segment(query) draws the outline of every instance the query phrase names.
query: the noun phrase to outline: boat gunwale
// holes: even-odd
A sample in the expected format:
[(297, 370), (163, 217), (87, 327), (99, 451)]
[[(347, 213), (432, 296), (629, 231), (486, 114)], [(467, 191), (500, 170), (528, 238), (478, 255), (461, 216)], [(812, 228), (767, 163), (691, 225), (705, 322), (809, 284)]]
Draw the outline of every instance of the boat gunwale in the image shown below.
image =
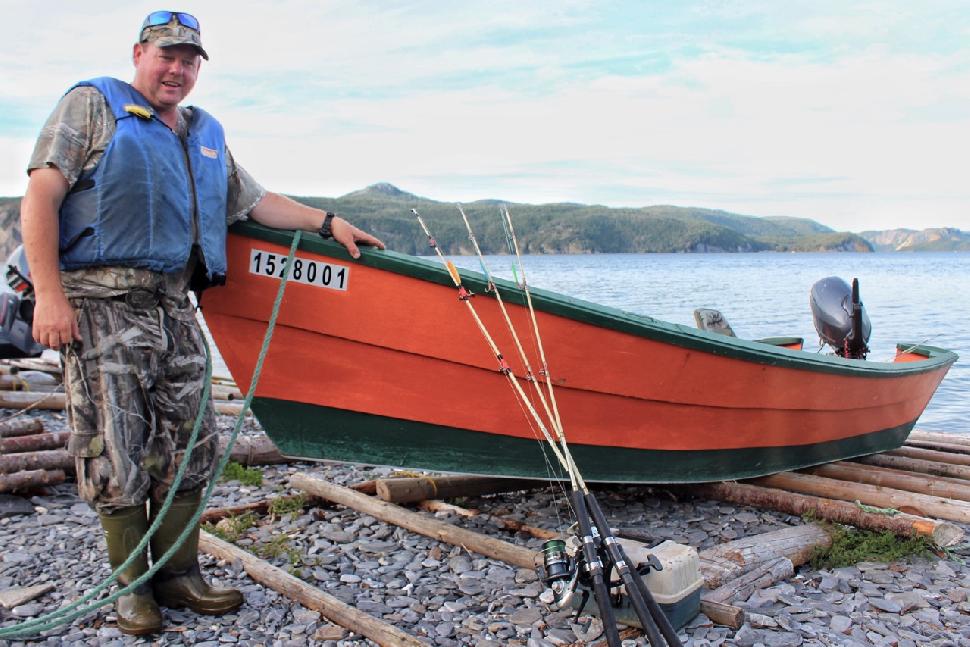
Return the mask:
[[(772, 366), (843, 375), (889, 378), (921, 374), (949, 368), (958, 358), (956, 353), (942, 348), (920, 344), (897, 343), (897, 350), (926, 356), (925, 360), (901, 362), (882, 362), (848, 359), (786, 348), (706, 331), (641, 315), (530, 286), (533, 306), (539, 311), (588, 324), (715, 355)], [(450, 287), (454, 284), (446, 268), (439, 262), (393, 251), (360, 247), (361, 257), (355, 261), (341, 244), (315, 235), (303, 235), (299, 245), (300, 250), (351, 262)], [(286, 246), (292, 242), (292, 231), (271, 229), (250, 221), (242, 221), (230, 227), (230, 233)], [(503, 302), (526, 306), (525, 292), (513, 282), (495, 277), (494, 282), (501, 292)], [(483, 273), (461, 268), (462, 283), (474, 293), (483, 295), (488, 285)]]

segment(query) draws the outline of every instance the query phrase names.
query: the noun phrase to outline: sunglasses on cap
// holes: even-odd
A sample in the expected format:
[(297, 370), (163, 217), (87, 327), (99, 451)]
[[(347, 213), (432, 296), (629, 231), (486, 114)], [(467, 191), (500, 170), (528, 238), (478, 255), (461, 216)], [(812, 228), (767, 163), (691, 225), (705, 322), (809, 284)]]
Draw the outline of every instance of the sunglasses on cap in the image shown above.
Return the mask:
[(145, 19), (142, 25), (141, 30), (151, 27), (163, 26), (169, 24), (174, 17), (178, 23), (185, 27), (200, 32), (200, 25), (198, 20), (190, 14), (182, 12), (168, 11), (156, 11), (149, 14)]

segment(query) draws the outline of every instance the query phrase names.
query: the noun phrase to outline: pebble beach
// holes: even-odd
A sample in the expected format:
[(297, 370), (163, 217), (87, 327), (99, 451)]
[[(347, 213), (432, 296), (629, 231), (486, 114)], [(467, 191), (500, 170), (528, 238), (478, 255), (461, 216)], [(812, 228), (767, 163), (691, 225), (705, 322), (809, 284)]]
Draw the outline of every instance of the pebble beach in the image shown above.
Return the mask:
[[(306, 582), (435, 646), (515, 645), (533, 647), (594, 644), (600, 641), (598, 621), (550, 606), (551, 597), (534, 572), (489, 559), (338, 506), (306, 507), (302, 513), (264, 516), (235, 542)], [(863, 562), (843, 568), (816, 570), (807, 565), (798, 568), (794, 577), (732, 602), (746, 611), (746, 623), (738, 631), (714, 624), (701, 613), (679, 632), (685, 646), (887, 645), (905, 647), (970, 646), (970, 568), (960, 550), (951, 555), (910, 557), (894, 563)], [(198, 616), (191, 612), (165, 609), (166, 629), (156, 636), (136, 637), (121, 634), (109, 605), (32, 640), (0, 641), (0, 645), (157, 645), (349, 646), (375, 645), (249, 578), (240, 564), (219, 562), (203, 554), (203, 570), (214, 583), (241, 588), (247, 601), (238, 612), (221, 617)], [(23, 499), (27, 514), (3, 514), (0, 523), (0, 590), (53, 582), (54, 590), (12, 609), (0, 608), (0, 626), (7, 627), (58, 609), (103, 581), (110, 574), (98, 519), (69, 482), (48, 489), (48, 494)], [(655, 542), (669, 539), (701, 550), (730, 540), (804, 523), (799, 517), (715, 501), (676, 496), (663, 489), (606, 487), (597, 494), (612, 525), (635, 530)], [(209, 507), (225, 507), (298, 493), (287, 486), (290, 476), (301, 472), (346, 486), (392, 474), (390, 469), (331, 463), (292, 463), (262, 468), (262, 484), (246, 486), (236, 481), (220, 481)], [(465, 498), (460, 505), (502, 515), (541, 528), (564, 531), (571, 522), (563, 493), (554, 486), (544, 490)], [(543, 541), (498, 528), (486, 520), (437, 514), (443, 520), (538, 551)], [(61, 413), (27, 413), (43, 418), (48, 431), (65, 429)], [(250, 417), (243, 433), (260, 434), (256, 421)], [(629, 637), (624, 646), (649, 644), (643, 637)], [(220, 416), (220, 424), (228, 434), (234, 418)]]

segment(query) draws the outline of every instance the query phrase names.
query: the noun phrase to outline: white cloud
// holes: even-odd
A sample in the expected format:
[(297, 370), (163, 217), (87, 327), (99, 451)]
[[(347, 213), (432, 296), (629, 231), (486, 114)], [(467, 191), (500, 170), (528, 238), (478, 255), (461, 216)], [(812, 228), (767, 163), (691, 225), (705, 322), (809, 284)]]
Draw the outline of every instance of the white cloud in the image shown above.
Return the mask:
[[(906, 31), (909, 24), (935, 29), (940, 19), (922, 16), (919, 9), (871, 14), (866, 10), (823, 9), (791, 23), (790, 42), (813, 45), (780, 52), (760, 44), (782, 17), (771, 13), (773, 5), (745, 5), (741, 14), (725, 12), (723, 3), (699, 5), (679, 16), (660, 16), (670, 27), (610, 25), (595, 5), (510, 4), (490, 10), (481, 4), (313, 3), (290, 0), (263, 4), (208, 2), (186, 7), (202, 19), (204, 43), (212, 55), (191, 98), (224, 120), (235, 156), (267, 187), (291, 193), (337, 195), (377, 181), (390, 181), (416, 193), (449, 200), (492, 197), (531, 202), (563, 200), (628, 205), (667, 203), (714, 207), (761, 215), (778, 214), (812, 217), (832, 226), (855, 229), (940, 225), (970, 227), (963, 155), (970, 145), (970, 120), (960, 108), (970, 101), (970, 58), (961, 48), (950, 51), (939, 42), (895, 48), (894, 39), (921, 44), (919, 31)], [(58, 94), (75, 79), (106, 72), (130, 78), (126, 33), (150, 5), (100, 12), (67, 2), (57, 11), (34, 9), (30, 40), (14, 38), (0, 55), (0, 64), (15, 75), (0, 99), (29, 113), (39, 126)], [(733, 20), (752, 26), (734, 38), (690, 31), (691, 21)], [(13, 175), (0, 166), (0, 194), (16, 193), (22, 184), (22, 162)], [(24, 150), (19, 134), (0, 132), (0, 136)], [(816, 33), (835, 33), (840, 40), (829, 47)], [(876, 27), (877, 36), (865, 42), (865, 27)]]

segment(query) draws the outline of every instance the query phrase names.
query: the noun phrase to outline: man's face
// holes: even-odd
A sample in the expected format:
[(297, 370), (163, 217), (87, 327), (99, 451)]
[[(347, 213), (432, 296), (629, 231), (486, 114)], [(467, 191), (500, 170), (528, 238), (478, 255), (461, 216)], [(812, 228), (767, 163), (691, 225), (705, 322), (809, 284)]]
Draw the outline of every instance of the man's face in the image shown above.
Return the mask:
[(176, 107), (189, 93), (194, 87), (199, 71), (201, 57), (198, 50), (190, 45), (178, 45), (161, 48), (150, 42), (135, 44), (134, 51), (135, 76), (133, 86), (144, 95), (156, 110), (163, 111)]

